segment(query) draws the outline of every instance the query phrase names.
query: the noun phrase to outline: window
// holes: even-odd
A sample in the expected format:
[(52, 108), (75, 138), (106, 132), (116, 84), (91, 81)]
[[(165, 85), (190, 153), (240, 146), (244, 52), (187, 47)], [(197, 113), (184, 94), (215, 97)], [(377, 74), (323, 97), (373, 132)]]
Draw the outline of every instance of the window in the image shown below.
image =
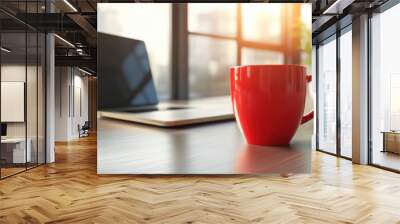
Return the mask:
[(305, 28), (311, 26), (311, 18), (299, 15), (307, 14), (311, 15), (311, 4), (264, 4), (260, 3), (236, 4), (232, 3), (208, 4), (193, 4), (188, 4), (188, 19), (189, 91), (190, 98), (194, 98), (223, 95), (229, 95), (229, 67), (242, 64), (278, 64), (289, 63), (298, 64), (307, 60), (300, 61), (301, 52), (307, 51), (303, 48), (296, 48), (288, 49), (289, 43), (299, 46), (299, 37), (308, 36), (308, 54), (311, 55), (311, 31)]
[(352, 157), (352, 38), (351, 25), (348, 31), (344, 33), (340, 36), (340, 123), (340, 144), (341, 142), (340, 151), (341, 155), (350, 158)]
[(398, 150), (400, 146), (400, 105), (399, 101), (400, 97), (400, 67), (398, 57), (398, 53), (400, 49), (398, 42), (400, 38), (400, 33), (393, 27), (397, 27), (400, 20), (400, 5), (397, 5), (379, 14), (376, 14), (371, 18), (372, 40), (371, 58), (372, 62), (371, 83), (371, 99), (370, 103), (371, 113), (371, 122), (372, 152), (371, 157), (373, 164), (397, 170), (400, 170), (400, 158)]
[[(281, 64), (286, 63), (311, 65), (311, 60), (302, 60), (311, 56), (311, 4), (303, 4), (295, 3), (291, 4), (251, 3), (242, 4), (232, 3), (203, 4), (190, 3), (181, 7), (171, 4), (126, 4), (122, 3), (118, 4), (100, 3), (98, 7), (98, 32), (143, 40), (146, 44), (159, 99), (168, 99), (171, 95), (171, 87), (190, 90), (188, 94), (190, 98), (225, 95), (229, 95), (229, 67), (244, 64)], [(182, 71), (183, 76), (188, 76), (188, 83), (183, 82), (175, 83), (171, 77), (180, 76), (171, 72), (176, 58), (170, 57), (187, 44), (172, 46), (172, 28), (177, 28), (179, 36), (189, 43), (187, 48), (181, 50), (187, 54), (187, 71)], [(174, 27), (185, 23), (175, 23), (172, 12), (176, 10), (187, 17), (187, 27)], [(177, 97), (185, 98), (186, 92)], [(305, 37), (309, 41), (302, 41)]]
[(338, 31), (339, 35), (333, 35), (320, 42), (317, 47), (317, 58), (316, 62), (317, 66), (312, 69), (317, 71), (318, 84), (317, 82), (318, 91), (317, 113), (318, 118), (317, 131), (317, 149), (351, 160), (352, 154), (352, 86), (353, 73), (352, 68), (352, 26), (351, 24)]
[[(243, 11), (242, 16), (243, 31), (242, 35), (244, 40), (265, 43), (280, 44), (283, 42), (282, 37), (282, 24), (283, 4), (243, 4), (242, 7)], [(261, 27), (265, 27), (264, 29), (260, 29)]]
[[(189, 64), (190, 70), (189, 83), (191, 90), (191, 97), (199, 97), (213, 95), (226, 95), (229, 90), (229, 79), (228, 68), (236, 63), (236, 42), (232, 40), (223, 40), (194, 35), (189, 37)], [(212, 79), (213, 84), (209, 83)]]
[(308, 71), (312, 72), (312, 63), (316, 61), (312, 59), (312, 50), (313, 52), (312, 43), (312, 35), (310, 34), (312, 29), (312, 25), (310, 21), (312, 21), (312, 14), (310, 5), (304, 4), (303, 4), (301, 8), (301, 20), (300, 24), (301, 28), (301, 50), (301, 64), (303, 65), (307, 65), (308, 69)]
[(242, 48), (242, 64), (281, 64), (284, 59), (284, 54), (281, 52), (277, 51), (259, 50), (261, 49), (248, 48), (244, 47), (246, 48)]
[(236, 18), (236, 4), (216, 4), (188, 4), (188, 15), (190, 15), (188, 18), (188, 28), (189, 32), (196, 33), (210, 34), (219, 35), (230, 37), (235, 37), (237, 33)]
[(318, 92), (319, 98), (317, 107), (318, 115), (318, 149), (332, 153), (336, 153), (336, 36), (334, 36), (320, 45), (318, 49), (318, 85)]

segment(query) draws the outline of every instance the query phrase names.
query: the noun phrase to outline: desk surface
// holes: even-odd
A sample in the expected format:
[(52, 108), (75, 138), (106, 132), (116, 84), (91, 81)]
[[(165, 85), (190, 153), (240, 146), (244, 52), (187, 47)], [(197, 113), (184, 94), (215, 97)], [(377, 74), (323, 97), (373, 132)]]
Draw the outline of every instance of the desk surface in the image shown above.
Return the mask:
[[(26, 139), (24, 138), (10, 138), (6, 137), (8, 138), (1, 139), (1, 143), (9, 143), (13, 144), (18, 143), (25, 142)], [(29, 141), (30, 139), (28, 138), (27, 140)]]
[(381, 131), (381, 133), (388, 134), (400, 134), (400, 131), (396, 131), (398, 130), (394, 131)]
[(103, 118), (98, 118), (98, 136), (97, 155), (98, 161), (97, 168), (99, 174), (243, 174), (254, 173), (258, 174), (279, 173), (303, 173), (310, 172), (312, 121), (299, 129), (290, 146), (282, 147), (267, 147), (246, 145), (235, 121), (230, 121), (175, 128), (162, 128)]

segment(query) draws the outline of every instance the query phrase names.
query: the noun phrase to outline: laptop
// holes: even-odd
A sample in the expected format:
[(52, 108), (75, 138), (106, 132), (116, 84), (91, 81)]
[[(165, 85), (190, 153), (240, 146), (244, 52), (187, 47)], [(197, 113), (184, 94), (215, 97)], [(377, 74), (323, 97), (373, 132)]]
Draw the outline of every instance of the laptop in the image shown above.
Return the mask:
[(171, 127), (234, 119), (233, 111), (229, 96), (205, 98), (201, 99), (184, 101), (169, 101), (160, 103), (158, 99), (151, 70), (145, 43), (140, 40), (121, 37), (103, 33), (98, 33), (98, 100), (99, 116), (109, 118), (133, 122), (164, 127)]

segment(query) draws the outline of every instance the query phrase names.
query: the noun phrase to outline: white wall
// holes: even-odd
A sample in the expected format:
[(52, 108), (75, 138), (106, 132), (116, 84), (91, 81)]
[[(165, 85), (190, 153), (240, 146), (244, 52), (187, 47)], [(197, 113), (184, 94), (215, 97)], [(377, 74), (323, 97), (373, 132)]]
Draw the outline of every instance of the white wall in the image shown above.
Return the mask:
[(78, 75), (74, 74), (74, 93), (75, 95), (73, 97), (75, 101), (74, 102), (75, 106), (72, 109), (72, 115), (71, 124), (72, 128), (71, 131), (71, 135), (74, 139), (79, 137), (78, 129), (77, 128), (78, 124), (83, 125), (85, 121), (88, 121), (88, 105), (89, 107), (88, 100), (88, 78), (87, 76), (83, 77), (80, 72), (80, 74)]
[[(25, 64), (23, 65), (14, 64), (14, 65), (10, 64), (8, 65), (2, 65), (1, 68), (1, 81), (18, 81), (25, 82), (25, 75), (26, 73), (25, 68), (26, 70)], [(25, 122), (10, 122), (12, 123), (7, 123), (7, 137), (25, 137)], [(32, 67), (28, 67), (28, 71), (32, 69)], [(1, 108), (1, 110), (5, 110), (7, 108)]]
[(68, 141), (69, 137), (68, 134), (69, 130), (68, 118), (69, 120), (69, 99), (68, 90), (70, 83), (69, 68), (65, 67), (56, 67), (55, 70), (55, 141)]
[[(1, 108), (5, 108), (1, 110), (1, 122), (24, 122), (25, 94), (25, 82), (7, 82), (1, 81)], [(36, 104), (35, 106), (34, 108), (36, 108)]]
[[(26, 68), (29, 74), (35, 73), (36, 75), (36, 67), (30, 66), (25, 67), (25, 64), (21, 65), (15, 64), (5, 64), (1, 66), (1, 81), (8, 82), (6, 81), (11, 81), (26, 82), (25, 78), (26, 74)], [(7, 136), (10, 137), (25, 137), (25, 122), (7, 122)], [(36, 98), (36, 89), (34, 93), (27, 93), (28, 97), (31, 96), (35, 96)], [(1, 110), (5, 110), (8, 108), (1, 108)], [(29, 118), (28, 116), (28, 121), (34, 120)], [(29, 128), (33, 125), (28, 125)]]
[(83, 125), (88, 119), (88, 78), (76, 68), (66, 67), (56, 67), (55, 99), (55, 141), (70, 141), (79, 137), (78, 128), (78, 124)]

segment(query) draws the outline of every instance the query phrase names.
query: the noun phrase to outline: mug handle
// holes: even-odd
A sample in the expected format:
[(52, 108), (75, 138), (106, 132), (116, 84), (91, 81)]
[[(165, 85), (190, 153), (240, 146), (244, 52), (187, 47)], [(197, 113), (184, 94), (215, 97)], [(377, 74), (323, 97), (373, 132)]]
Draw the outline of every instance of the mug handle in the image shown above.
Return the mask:
[[(301, 120), (301, 124), (303, 124), (313, 119), (314, 117), (314, 111), (312, 111), (304, 115), (303, 116)], [(312, 77), (311, 75), (307, 75), (306, 77), (307, 83), (311, 82), (312, 81)]]

